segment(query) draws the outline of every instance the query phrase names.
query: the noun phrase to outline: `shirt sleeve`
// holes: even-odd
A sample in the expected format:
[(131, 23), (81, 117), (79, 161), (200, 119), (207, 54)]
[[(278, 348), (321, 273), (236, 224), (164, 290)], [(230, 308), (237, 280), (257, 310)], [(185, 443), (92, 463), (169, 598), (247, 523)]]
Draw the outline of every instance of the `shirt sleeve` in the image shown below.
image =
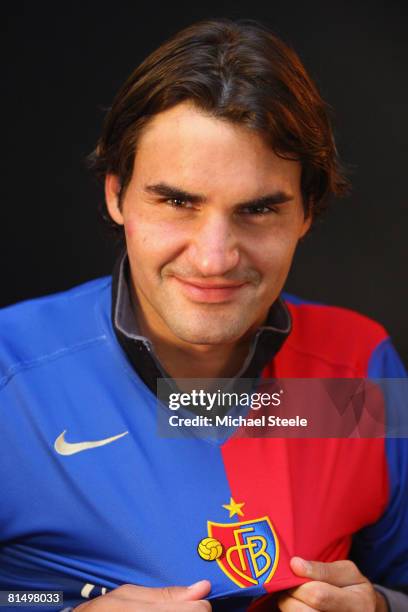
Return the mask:
[[(408, 610), (408, 596), (400, 591), (406, 591), (408, 587), (408, 438), (394, 430), (395, 437), (386, 437), (385, 448), (389, 479), (389, 502), (383, 514), (377, 522), (364, 528), (354, 536), (351, 557), (361, 572), (374, 583), (378, 583), (378, 589), (385, 597), (391, 612), (400, 612)], [(406, 422), (408, 414), (408, 388), (406, 371), (389, 339), (380, 344), (374, 351), (369, 364), (368, 377), (372, 379), (390, 379), (386, 384), (388, 394), (391, 398), (393, 422)], [(387, 397), (387, 412), (389, 401)]]
[(375, 589), (384, 596), (390, 612), (406, 612), (408, 608), (408, 595), (405, 594), (398, 591), (386, 588), (379, 585), (374, 585)]

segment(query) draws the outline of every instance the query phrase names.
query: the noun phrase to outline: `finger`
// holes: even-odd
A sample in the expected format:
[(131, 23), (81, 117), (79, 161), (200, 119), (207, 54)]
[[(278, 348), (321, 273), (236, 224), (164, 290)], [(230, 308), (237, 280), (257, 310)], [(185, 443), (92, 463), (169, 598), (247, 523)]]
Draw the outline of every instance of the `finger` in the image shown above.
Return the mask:
[(309, 606), (314, 610), (318, 610), (321, 612), (346, 612), (350, 610), (374, 610), (375, 604), (375, 597), (372, 592), (372, 587), (368, 582), (362, 586), (355, 585), (343, 588), (334, 586), (324, 582), (315, 581), (311, 581), (288, 591), (288, 595), (296, 599)]
[[(203, 599), (199, 601), (189, 602), (185, 605), (189, 605), (189, 611), (191, 608), (191, 612), (203, 612), (211, 612), (212, 610), (212, 606), (210, 602), (207, 600)], [(192, 606), (198, 606), (193, 608)]]
[(364, 583), (368, 580), (361, 574), (355, 564), (348, 560), (344, 560), (327, 563), (305, 560), (299, 557), (293, 557), (290, 562), (291, 569), (296, 575), (309, 578), (315, 580), (325, 582), (335, 586), (341, 587)]
[[(192, 601), (197, 600), (201, 600), (210, 593), (211, 589), (211, 585), (210, 581), (206, 580), (202, 580), (195, 583), (186, 588), (181, 587), (182, 591), (181, 591), (179, 595), (178, 600)], [(171, 587), (171, 589), (176, 588), (177, 591), (180, 587)], [(171, 594), (173, 597), (173, 592)]]
[(127, 584), (120, 587), (111, 592), (120, 597), (148, 602), (173, 601), (193, 601), (203, 599), (211, 591), (211, 583), (207, 580), (202, 580), (188, 587), (177, 587), (179, 586), (153, 588)]
[(282, 612), (314, 612), (317, 610), (308, 605), (288, 595), (287, 595), (280, 598), (277, 603), (278, 609)]
[[(206, 600), (200, 600), (198, 601), (184, 602), (176, 601), (172, 601), (156, 603), (155, 604), (151, 603), (152, 607), (154, 604), (154, 610), (158, 612), (211, 612), (212, 608), (210, 603)], [(150, 605), (148, 604), (149, 608), (146, 607), (146, 602), (138, 602), (140, 607), (135, 608), (137, 609), (128, 612), (144, 612), (148, 609), (150, 610)]]
[(124, 598), (117, 596), (104, 595), (96, 598), (75, 608), (75, 611), (104, 612), (146, 612), (146, 610), (154, 610), (158, 612), (211, 612), (212, 608), (210, 603), (206, 600), (188, 601), (179, 601), (173, 600), (163, 601), (147, 601), (139, 599), (129, 598)]

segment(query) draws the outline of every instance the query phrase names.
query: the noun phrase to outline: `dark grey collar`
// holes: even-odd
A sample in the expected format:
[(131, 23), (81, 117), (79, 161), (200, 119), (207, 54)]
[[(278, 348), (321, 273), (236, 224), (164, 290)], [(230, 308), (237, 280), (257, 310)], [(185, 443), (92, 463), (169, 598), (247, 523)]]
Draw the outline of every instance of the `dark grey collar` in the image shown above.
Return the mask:
[[(112, 321), (114, 330), (119, 342), (136, 372), (149, 388), (156, 394), (156, 384), (157, 378), (170, 378), (163, 368), (155, 354), (152, 342), (146, 337), (140, 334), (131, 301), (129, 278), (130, 271), (127, 254), (125, 251), (119, 258), (115, 266), (112, 283)], [(259, 328), (253, 339), (246, 359), (236, 378), (257, 378), (264, 368), (281, 348), (291, 330), (291, 318), (288, 310), (282, 299), (278, 298), (271, 306), (265, 324)]]

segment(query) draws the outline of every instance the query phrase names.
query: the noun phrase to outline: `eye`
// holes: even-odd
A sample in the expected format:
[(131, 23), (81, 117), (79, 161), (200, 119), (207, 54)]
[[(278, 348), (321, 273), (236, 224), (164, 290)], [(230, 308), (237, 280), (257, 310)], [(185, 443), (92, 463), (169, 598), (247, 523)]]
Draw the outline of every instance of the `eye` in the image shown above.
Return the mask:
[(166, 203), (170, 206), (174, 208), (191, 208), (193, 207), (191, 203), (186, 200), (184, 200), (180, 198), (170, 198), (166, 200)]
[(277, 209), (271, 206), (267, 205), (252, 205), (254, 206), (249, 206), (242, 209), (241, 210), (240, 212), (245, 215), (251, 215), (264, 216), (271, 213), (277, 212)]

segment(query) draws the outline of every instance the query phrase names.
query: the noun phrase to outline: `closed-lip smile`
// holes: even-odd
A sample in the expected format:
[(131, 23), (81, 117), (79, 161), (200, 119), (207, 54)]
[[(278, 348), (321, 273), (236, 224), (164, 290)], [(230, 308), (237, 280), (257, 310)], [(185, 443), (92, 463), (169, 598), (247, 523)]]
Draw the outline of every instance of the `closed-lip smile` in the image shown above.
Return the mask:
[(224, 302), (231, 300), (241, 288), (248, 284), (246, 281), (214, 281), (174, 276), (174, 278), (181, 284), (183, 292), (191, 299), (194, 301), (211, 303)]

